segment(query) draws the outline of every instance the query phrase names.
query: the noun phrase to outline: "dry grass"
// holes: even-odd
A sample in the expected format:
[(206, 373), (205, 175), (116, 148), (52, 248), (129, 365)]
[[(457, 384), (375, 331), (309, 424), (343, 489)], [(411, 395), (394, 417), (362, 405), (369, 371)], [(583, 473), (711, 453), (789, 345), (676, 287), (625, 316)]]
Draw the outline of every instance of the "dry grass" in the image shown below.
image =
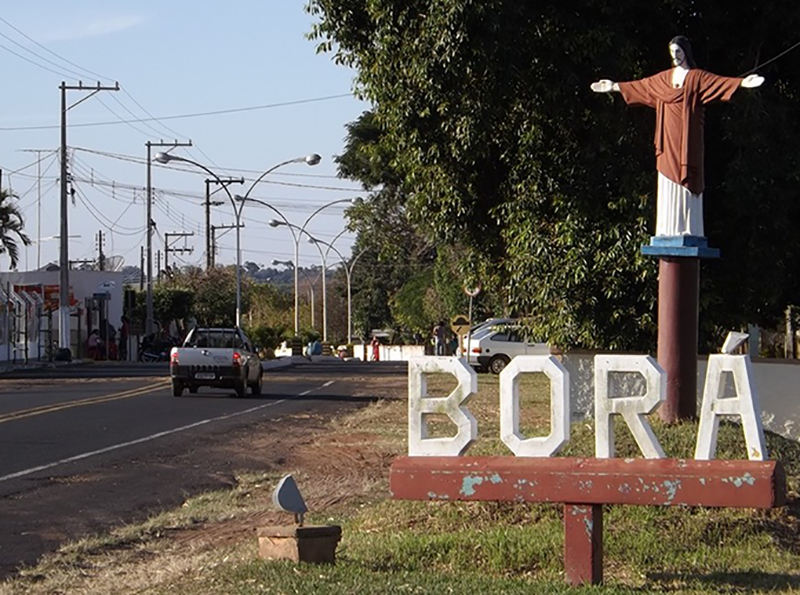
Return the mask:
[[(255, 526), (286, 523), (286, 514), (273, 511), (271, 492), (283, 473), (293, 473), (312, 512), (309, 522), (326, 522), (348, 516), (368, 504), (388, 498), (388, 469), (392, 460), (406, 451), (407, 417), (407, 378), (400, 376), (392, 379), (382, 379), (380, 389), (365, 383), (356, 394), (372, 396), (379, 391), (385, 398), (345, 416), (331, 419), (326, 430), (306, 435), (289, 449), (284, 468), (272, 473), (236, 475), (236, 488), (188, 499), (182, 507), (153, 517), (145, 523), (117, 528), (106, 534), (70, 543), (44, 558), (35, 568), (25, 570), (16, 579), (0, 584), (0, 595), (76, 593), (94, 594), (148, 592), (193, 575), (203, 574), (215, 565), (254, 557), (256, 553)], [(478, 420), (480, 437), (474, 446), (476, 452), (503, 452), (499, 437), (499, 398), (497, 377), (481, 374), (478, 393), (468, 406)], [(546, 423), (548, 410), (534, 379), (532, 385), (521, 388), (523, 417), (532, 424)], [(429, 396), (445, 396), (455, 385), (451, 376), (435, 375), (429, 379)], [(252, 449), (276, 448), (254, 432)], [(435, 431), (450, 432), (453, 425), (449, 421), (435, 426)]]
[[(315, 432), (296, 437), (281, 468), (268, 473), (237, 475), (235, 488), (190, 499), (183, 506), (137, 525), (122, 527), (106, 535), (68, 545), (13, 581), (0, 585), (0, 595), (150, 593), (249, 593), (246, 581), (276, 581), (267, 592), (307, 592), (319, 571), (262, 564), (257, 560), (255, 526), (287, 523), (286, 515), (272, 511), (271, 491), (283, 473), (293, 472), (312, 511), (308, 523), (346, 523), (347, 529), (340, 551), (342, 562), (329, 572), (338, 581), (385, 581), (385, 592), (441, 592), (433, 588), (418, 590), (432, 578), (477, 581), (475, 572), (498, 574), (478, 592), (536, 592), (537, 585), (524, 581), (537, 580), (551, 592), (562, 592), (561, 525), (558, 506), (518, 506), (489, 503), (417, 503), (388, 501), (388, 467), (395, 457), (406, 453), (407, 415), (406, 378), (382, 379), (380, 388), (364, 383), (361, 395), (381, 394), (386, 398), (322, 425)], [(675, 592), (717, 593), (715, 585), (707, 589), (703, 579), (719, 575), (732, 593), (739, 579), (748, 592), (796, 592), (800, 579), (791, 569), (797, 560), (797, 510), (770, 511), (760, 517), (741, 511), (692, 511), (643, 507), (613, 507), (609, 509), (606, 569), (617, 585), (602, 592), (615, 593), (652, 587)], [(478, 422), (478, 438), (468, 454), (510, 454), (499, 437), (499, 385), (497, 376), (479, 375), (479, 391), (468, 406)], [(549, 384), (542, 375), (525, 375), (520, 384), (521, 431), (528, 436), (542, 435), (549, 425)], [(450, 376), (434, 375), (428, 381), (429, 397), (445, 397), (456, 384)], [(570, 448), (592, 448), (591, 427), (575, 426)], [(431, 420), (432, 434), (445, 436), (455, 432), (449, 420)], [(741, 440), (740, 430), (722, 427), (721, 438), (737, 445)], [(251, 448), (276, 448), (273, 442), (255, 432)], [(676, 441), (691, 440), (693, 428), (678, 429)], [(785, 532), (787, 545), (778, 549), (772, 543)], [(762, 571), (751, 580), (748, 563)], [(401, 581), (403, 589), (390, 590), (391, 581)], [(377, 590), (339, 590), (335, 592), (382, 592)], [(620, 442), (632, 442), (621, 431)], [(704, 545), (714, 535), (717, 545)], [(729, 577), (726, 568), (739, 569)], [(302, 585), (287, 590), (285, 584)], [(756, 583), (764, 579), (764, 591)]]

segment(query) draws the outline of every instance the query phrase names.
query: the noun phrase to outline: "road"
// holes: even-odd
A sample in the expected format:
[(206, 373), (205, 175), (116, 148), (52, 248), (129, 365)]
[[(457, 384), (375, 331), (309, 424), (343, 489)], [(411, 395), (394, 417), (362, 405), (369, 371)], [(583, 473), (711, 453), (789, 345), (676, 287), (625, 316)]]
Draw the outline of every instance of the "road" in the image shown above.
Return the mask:
[(156, 511), (182, 503), (187, 495), (231, 485), (233, 470), (263, 468), (271, 453), (249, 453), (246, 436), (253, 430), (284, 433), (288, 439), (303, 429), (294, 427), (296, 414), (310, 410), (316, 415), (334, 415), (382, 396), (354, 397), (366, 385), (378, 386), (380, 376), (404, 376), (405, 363), (309, 363), (266, 373), (262, 396), (239, 399), (229, 390), (201, 389), (197, 395), (171, 396), (165, 364), (72, 366), (8, 373), (0, 378), (0, 578), (9, 574), (22, 563), (30, 564), (65, 541), (107, 528), (112, 525), (142, 519)]

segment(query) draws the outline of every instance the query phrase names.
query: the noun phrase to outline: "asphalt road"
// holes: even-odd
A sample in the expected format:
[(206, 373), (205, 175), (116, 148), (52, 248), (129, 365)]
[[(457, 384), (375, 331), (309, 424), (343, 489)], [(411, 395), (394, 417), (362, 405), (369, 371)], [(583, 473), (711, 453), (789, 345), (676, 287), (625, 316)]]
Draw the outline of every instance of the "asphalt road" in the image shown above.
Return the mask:
[(377, 387), (381, 375), (404, 375), (405, 363), (343, 363), (303, 364), (266, 373), (262, 396), (237, 399), (232, 390), (206, 389), (177, 398), (171, 395), (166, 364), (82, 366), (27, 370), (0, 375), (0, 577), (7, 575), (22, 563), (29, 564), (62, 542), (122, 521), (135, 520), (165, 506), (178, 504), (189, 494), (220, 486), (202, 465), (205, 447), (211, 450), (231, 436), (243, 433), (250, 427), (306, 410), (335, 413), (370, 401), (352, 396), (354, 383), (373, 378)]

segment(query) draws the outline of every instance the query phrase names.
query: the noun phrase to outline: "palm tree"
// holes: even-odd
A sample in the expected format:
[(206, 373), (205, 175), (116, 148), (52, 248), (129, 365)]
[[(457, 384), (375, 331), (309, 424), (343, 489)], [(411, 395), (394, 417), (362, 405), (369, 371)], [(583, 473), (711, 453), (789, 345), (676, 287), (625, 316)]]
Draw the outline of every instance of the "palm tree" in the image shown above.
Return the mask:
[(24, 233), (24, 223), (22, 214), (17, 205), (9, 200), (17, 197), (6, 190), (0, 189), (0, 254), (6, 253), (10, 260), (10, 269), (16, 268), (19, 258), (19, 241), (25, 246), (31, 245), (31, 241), (28, 236)]

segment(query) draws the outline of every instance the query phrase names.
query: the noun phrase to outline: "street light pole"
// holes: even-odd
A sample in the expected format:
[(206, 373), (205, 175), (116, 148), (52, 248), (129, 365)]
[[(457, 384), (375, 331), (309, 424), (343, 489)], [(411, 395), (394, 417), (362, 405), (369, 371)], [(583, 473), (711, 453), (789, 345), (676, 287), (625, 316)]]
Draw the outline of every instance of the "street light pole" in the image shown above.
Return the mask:
[[(316, 165), (322, 160), (318, 154), (310, 154), (304, 157), (287, 160), (272, 167), (260, 175), (253, 183), (242, 198), (237, 196), (238, 202), (233, 196), (219, 176), (207, 167), (192, 160), (163, 152), (157, 154), (155, 158), (159, 163), (167, 163), (171, 161), (177, 161), (189, 163), (201, 169), (213, 177), (217, 182), (224, 189), (230, 200), (234, 211), (236, 227), (236, 326), (241, 327), (241, 241), (240, 236), (241, 216), (246, 200), (253, 200), (247, 198), (253, 189), (266, 175), (283, 166), (291, 163), (304, 162), (310, 165)], [(298, 326), (296, 313), (296, 327)], [(297, 327), (294, 332), (297, 334)]]
[(323, 342), (327, 343), (327, 297), (326, 292), (327, 256), (336, 240), (348, 229), (346, 227), (334, 237), (328, 245), (328, 249), (323, 252), (320, 243), (306, 231), (306, 234), (309, 238), (309, 242), (316, 246), (320, 254), (322, 266), (322, 281), (323, 303), (322, 313), (323, 315)]
[[(317, 165), (321, 160), (320, 154), (312, 153), (306, 156), (287, 160), (277, 164), (267, 170), (254, 180), (247, 192), (242, 196), (236, 196), (237, 200), (241, 201), (242, 208), (248, 200), (262, 204), (267, 206), (278, 214), (288, 226), (288, 220), (284, 217), (282, 213), (267, 203), (259, 200), (250, 198), (250, 194), (255, 187), (260, 182), (270, 173), (283, 166), (294, 163), (300, 163), (304, 162), (310, 166)], [(299, 316), (298, 275), (297, 268), (299, 255), (298, 238), (295, 236), (295, 269), (294, 274), (295, 304), (295, 336), (299, 336)]]
[(299, 284), (298, 270), (299, 266), (299, 242), (303, 232), (310, 237), (310, 235), (304, 228), (313, 217), (322, 210), (332, 205), (344, 202), (352, 202), (352, 199), (342, 199), (330, 202), (320, 207), (309, 216), (302, 227), (290, 223), (280, 210), (263, 200), (237, 195), (235, 199), (242, 202), (251, 202), (259, 204), (270, 209), (280, 217), (282, 221), (274, 220), (270, 220), (269, 225), (272, 227), (285, 226), (289, 229), (293, 239), (294, 245), (294, 263), (296, 264), (294, 272), (294, 315), (295, 336), (299, 336), (299, 294), (298, 290)]
[(236, 307), (235, 320), (236, 327), (241, 327), (241, 273), (240, 222), (243, 203), (238, 206), (227, 186), (216, 173), (204, 165), (190, 159), (163, 152), (159, 152), (154, 159), (160, 163), (165, 164), (171, 161), (176, 161), (188, 163), (201, 169), (214, 178), (227, 194), (232, 205), (235, 217), (236, 231)]
[[(315, 295), (314, 286), (317, 280), (312, 281), (308, 274), (304, 270), (300, 270), (306, 280), (309, 286), (311, 313), (311, 325), (312, 329), (316, 330), (315, 321)], [(295, 269), (293, 261), (281, 261), (273, 258), (272, 263), (273, 266), (283, 265)]]
[(147, 149), (146, 201), (146, 274), (145, 319), (145, 334), (149, 335), (153, 332), (154, 314), (153, 291), (153, 257), (152, 240), (154, 223), (152, 215), (152, 204), (153, 200), (152, 185), (152, 162), (151, 151), (152, 147), (166, 147), (173, 148), (181, 146), (186, 147), (192, 147), (191, 139), (185, 143), (176, 141), (172, 142), (159, 141), (155, 142), (147, 141), (145, 145)]
[[(303, 233), (311, 237), (305, 229), (311, 219), (323, 210), (331, 206), (345, 202), (352, 203), (354, 200), (349, 198), (332, 201), (321, 206), (311, 213), (305, 221), (302, 226), (297, 226), (288, 222), (282, 215), (283, 221), (270, 220), (269, 225), (275, 227), (285, 225), (291, 230), (294, 228), (298, 230), (297, 235), (292, 231), (295, 243), (295, 263), (298, 264), (299, 258), (299, 241)], [(298, 285), (298, 280), (297, 271), (295, 271), (295, 321), (296, 333), (298, 332), (299, 324), (299, 308)], [(266, 203), (262, 203), (271, 208), (275, 210), (271, 205), (266, 205)]]
[(347, 342), (349, 344), (352, 337), (352, 320), (351, 279), (352, 271), (359, 257), (365, 253), (366, 249), (363, 250), (353, 258), (349, 265), (341, 253), (330, 243), (314, 238), (309, 239), (313, 243), (327, 245), (329, 250), (333, 250), (339, 257), (342, 262), (345, 271), (347, 284), (348, 333)]

